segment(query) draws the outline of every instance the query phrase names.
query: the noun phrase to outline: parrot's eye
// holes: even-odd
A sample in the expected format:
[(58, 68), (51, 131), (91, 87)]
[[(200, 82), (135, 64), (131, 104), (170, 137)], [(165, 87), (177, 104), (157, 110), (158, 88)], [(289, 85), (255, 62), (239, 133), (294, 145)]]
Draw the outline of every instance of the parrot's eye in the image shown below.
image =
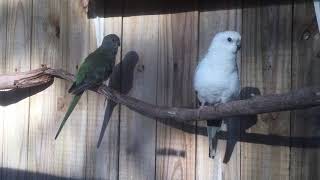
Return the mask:
[(227, 42), (232, 42), (232, 38), (229, 37), (227, 40), (229, 41)]

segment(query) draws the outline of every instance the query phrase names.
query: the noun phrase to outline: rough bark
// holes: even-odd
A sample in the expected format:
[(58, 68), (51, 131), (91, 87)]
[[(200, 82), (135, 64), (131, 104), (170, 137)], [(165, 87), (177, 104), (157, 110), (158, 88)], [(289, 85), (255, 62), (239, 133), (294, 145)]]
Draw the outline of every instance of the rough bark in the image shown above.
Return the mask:
[[(123, 104), (132, 110), (155, 119), (174, 119), (178, 121), (187, 121), (198, 120), (215, 119), (235, 116), (250, 115), (265, 113), (308, 108), (320, 105), (320, 87), (313, 87), (305, 88), (282, 94), (255, 96), (246, 100), (240, 100), (218, 105), (214, 107), (205, 107), (201, 109), (182, 108), (174, 107), (166, 107), (154, 105), (132, 97), (121, 94), (102, 84), (98, 89), (91, 89), (91, 90), (104, 95), (108, 98), (117, 103)], [(13, 91), (26, 89), (26, 91), (30, 91), (29, 88), (43, 86), (52, 84), (54, 77), (72, 81), (75, 79), (74, 75), (60, 69), (51, 69), (44, 66), (42, 68), (34, 70), (28, 72), (7, 74), (8, 75), (0, 75), (0, 90)]]

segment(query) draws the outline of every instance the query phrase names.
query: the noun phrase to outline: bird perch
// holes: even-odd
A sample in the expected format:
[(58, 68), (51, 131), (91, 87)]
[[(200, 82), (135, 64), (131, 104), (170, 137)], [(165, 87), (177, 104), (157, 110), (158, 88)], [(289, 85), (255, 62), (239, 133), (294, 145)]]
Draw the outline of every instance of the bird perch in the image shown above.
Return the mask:
[[(121, 94), (102, 84), (98, 89), (91, 89), (94, 91), (105, 96), (109, 99), (117, 103), (125, 105), (130, 109), (149, 117), (157, 119), (174, 119), (178, 121), (186, 121), (199, 120), (214, 119), (246, 115), (251, 115), (265, 113), (308, 108), (320, 105), (320, 87), (315, 87), (305, 88), (282, 94), (255, 96), (249, 99), (234, 101), (212, 107), (205, 107), (201, 109), (182, 108), (174, 107), (167, 107), (154, 105), (132, 97)], [(27, 72), (0, 75), (0, 91), (11, 91), (19, 89), (19, 90), (51, 84), (55, 77), (70, 81), (74, 81), (74, 75), (60, 69), (52, 69), (44, 66), (44, 67)]]

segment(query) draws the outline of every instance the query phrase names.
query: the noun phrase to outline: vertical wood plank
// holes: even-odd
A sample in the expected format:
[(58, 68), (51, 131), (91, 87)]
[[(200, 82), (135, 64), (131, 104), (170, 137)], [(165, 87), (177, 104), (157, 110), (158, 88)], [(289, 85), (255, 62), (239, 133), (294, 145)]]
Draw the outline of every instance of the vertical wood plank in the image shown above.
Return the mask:
[[(320, 47), (318, 29), (316, 29), (317, 34), (312, 33), (310, 39), (304, 39), (304, 32), (314, 20), (315, 16), (313, 4), (313, 1), (303, 1), (298, 0), (294, 1), (293, 32), (293, 48), (292, 71), (292, 87), (295, 89), (311, 86), (320, 86), (320, 72), (319, 68), (320, 66), (319, 55)], [(313, 144), (318, 145), (316, 138), (320, 136), (319, 129), (320, 108), (313, 108), (313, 109), (293, 111), (291, 115), (292, 124), (291, 125), (291, 133), (292, 145), (290, 159), (290, 179), (294, 180), (303, 179), (308, 179), (313, 180), (320, 179), (320, 174), (319, 169), (320, 159), (319, 146), (309, 146)], [(303, 138), (304, 142), (296, 143), (296, 138)]]
[[(86, 178), (91, 179), (105, 179), (109, 180), (114, 179), (118, 179), (118, 171), (119, 141), (119, 106), (114, 106), (111, 117), (102, 142), (101, 146), (97, 150), (97, 144), (99, 136), (105, 113), (107, 113), (105, 108), (111, 101), (105, 101), (105, 97), (93, 92), (88, 92), (88, 122), (86, 142)], [(98, 31), (94, 30), (99, 33), (103, 34), (102, 38), (106, 35), (111, 33), (116, 34), (121, 38), (122, 17), (114, 17), (110, 18), (99, 19), (101, 27)], [(120, 56), (121, 50), (119, 46), (116, 64), (120, 62)], [(100, 27), (95, 26), (91, 26), (91, 28), (98, 28)], [(90, 20), (90, 22), (92, 25), (94, 20)], [(92, 33), (95, 35), (91, 38), (95, 38), (96, 34)], [(91, 39), (92, 42), (96, 40)]]
[[(6, 33), (6, 58), (4, 66), (7, 72), (18, 72), (30, 70), (30, 56), (31, 30), (32, 0), (27, 1), (15, 0), (8, 0), (8, 9)], [(0, 120), (4, 122), (3, 133), (3, 153), (2, 151), (3, 160), (2, 167), (7, 168), (19, 169), (26, 170), (28, 157), (27, 155), (28, 139), (29, 109), (29, 97), (20, 102), (6, 107), (4, 110), (4, 117)], [(8, 174), (4, 168), (2, 174), (3, 179), (23, 179), (25, 175), (24, 173), (16, 172)]]
[[(8, 4), (7, 0), (2, 0), (4, 1), (0, 1), (0, 74), (6, 72), (6, 53), (7, 27), (7, 13)], [(0, 116), (1, 120), (0, 125), (0, 138), (1, 150), (0, 148), (1, 155), (0, 159), (1, 165), (2, 168), (3, 166), (3, 148), (5, 147), (4, 138), (4, 125), (5, 121), (3, 120), (5, 116), (4, 114), (6, 108), (1, 106), (0, 107)], [(3, 174), (2, 176), (3, 171), (0, 170), (0, 179), (2, 179)]]
[[(86, 149), (86, 129), (88, 128), (87, 117), (87, 93), (83, 94), (79, 102), (69, 118), (57, 140), (54, 141), (54, 136), (60, 124), (62, 119), (65, 114), (73, 96), (67, 93), (71, 83), (62, 83), (63, 93), (58, 97), (57, 117), (55, 121), (55, 127), (52, 131), (51, 136), (54, 143), (55, 160), (54, 167), (56, 174), (65, 177), (81, 178), (85, 177)], [(90, 45), (90, 25), (87, 16), (85, 7), (83, 7), (83, 2), (79, 0), (75, 0), (71, 1), (67, 0), (62, 0), (63, 5), (61, 5), (61, 28), (60, 30), (63, 68), (76, 75), (78, 68), (90, 51), (89, 49)]]
[[(157, 89), (156, 91), (158, 52), (159, 15), (145, 15), (146, 16), (123, 17), (123, 56), (130, 51), (136, 51), (139, 56), (139, 60), (133, 78), (133, 87), (129, 94), (130, 96), (155, 104)], [(155, 179), (155, 159), (156, 125), (156, 121), (134, 112), (122, 106), (121, 110), (120, 133), (120, 146), (119, 179)], [(124, 16), (126, 13), (128, 8), (132, 6), (132, 3), (138, 4), (138, 1), (127, 1), (124, 10)]]
[[(157, 105), (180, 107), (195, 107), (195, 96), (192, 85), (193, 79), (193, 72), (195, 68), (197, 60), (198, 12), (194, 11), (192, 12), (182, 13), (159, 16), (159, 56), (158, 62), (153, 62), (158, 64), (157, 85)], [(196, 148), (195, 133), (196, 127), (194, 123), (194, 129), (188, 129), (189, 133), (183, 131), (166, 125), (158, 121), (157, 126), (156, 165), (156, 179), (195, 179), (195, 158)], [(183, 124), (174, 123), (174, 125), (184, 129), (188, 127)], [(192, 3), (196, 5), (195, 1), (189, 1), (185, 3)]]
[[(291, 56), (292, 4), (288, 3), (280, 4), (283, 2), (275, 1), (266, 6), (265, 1), (258, 2), (249, 0), (245, 0), (243, 12), (243, 35), (241, 73), (242, 71), (241, 82), (243, 87), (250, 87), (259, 88), (261, 94), (280, 93), (289, 91), (291, 88)], [(250, 143), (241, 143), (241, 179), (289, 179), (289, 147), (283, 146), (278, 146)], [(259, 115), (257, 124), (247, 131), (249, 133), (255, 133), (269, 135), (278, 135), (288, 137), (290, 136), (290, 112), (282, 112), (280, 113), (274, 113)], [(251, 6), (249, 5), (254, 3), (258, 6)], [(277, 142), (277, 139), (272, 140)]]
[[(213, 160), (209, 158), (208, 136), (198, 135), (197, 138), (197, 162), (196, 179), (202, 180), (205, 179), (240, 179), (240, 147), (238, 142), (234, 147), (232, 154), (228, 163), (224, 164), (223, 162), (226, 150), (226, 140), (218, 140), (217, 155)], [(225, 2), (220, 2), (222, 8), (224, 9), (204, 12), (200, 12), (199, 27), (199, 60), (204, 57), (215, 34), (221, 31), (231, 30), (241, 32), (241, 16), (242, 18), (241, 2), (234, 0), (230, 0)], [(200, 7), (205, 7), (209, 4), (213, 3), (205, 0), (201, 2)], [(206, 127), (206, 122), (198, 123), (198, 131), (204, 127)], [(232, 131), (236, 130), (241, 127), (236, 126)], [(240, 62), (240, 57), (239, 55), (237, 61)], [(225, 132), (225, 127), (223, 127)]]
[[(56, 122), (60, 118), (58, 111), (59, 105), (59, 99), (65, 92), (65, 83), (59, 80), (55, 80), (51, 87), (30, 98), (30, 121), (29, 128), (28, 161), (28, 170), (37, 173), (43, 173), (49, 176), (58, 173), (55, 169), (55, 165), (59, 162), (55, 161), (56, 157), (55, 146), (54, 147), (55, 142), (53, 138), (56, 128), (55, 120)], [(35, 69), (41, 67), (41, 64), (45, 64), (49, 67), (54, 68), (64, 68), (63, 63), (61, 47), (60, 30), (61, 26), (60, 19), (60, 7), (66, 5), (58, 1), (38, 0), (34, 0), (33, 5), (32, 43), (31, 46), (32, 50), (31, 59), (31, 69)], [(28, 178), (35, 179), (39, 178), (35, 173), (35, 176)]]
[(6, 71), (5, 67), (6, 65), (6, 51), (7, 33), (7, 13), (8, 4), (7, 0), (2, 0), (4, 1), (0, 1), (0, 69), (1, 73), (5, 73)]

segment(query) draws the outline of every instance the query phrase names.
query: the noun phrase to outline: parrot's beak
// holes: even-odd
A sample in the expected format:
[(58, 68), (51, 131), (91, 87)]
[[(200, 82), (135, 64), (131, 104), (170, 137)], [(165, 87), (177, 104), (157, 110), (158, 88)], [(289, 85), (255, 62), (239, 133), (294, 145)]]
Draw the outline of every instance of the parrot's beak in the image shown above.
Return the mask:
[(237, 50), (240, 50), (241, 49), (241, 45), (237, 45)]

